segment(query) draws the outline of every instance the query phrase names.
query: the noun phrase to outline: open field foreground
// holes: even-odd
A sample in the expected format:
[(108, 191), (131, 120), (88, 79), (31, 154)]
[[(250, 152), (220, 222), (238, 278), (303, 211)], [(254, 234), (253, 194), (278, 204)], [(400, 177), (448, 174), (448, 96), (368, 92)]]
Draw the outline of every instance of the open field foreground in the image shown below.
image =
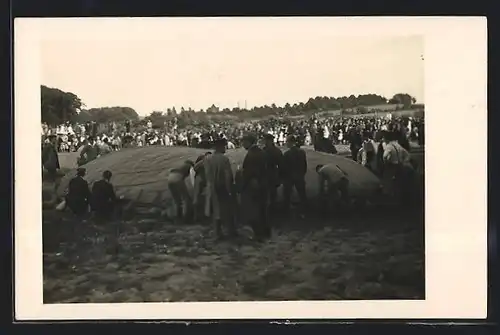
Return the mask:
[[(134, 215), (126, 215), (121, 221), (100, 225), (93, 221), (77, 222), (68, 211), (43, 210), (43, 229), (44, 303), (86, 302), (128, 302), (294, 300), (396, 299), (425, 299), (424, 254), (424, 211), (420, 206), (396, 213), (384, 206), (340, 213), (326, 220), (317, 218), (314, 212), (305, 219), (273, 220), (274, 230), (272, 240), (261, 243), (250, 241), (250, 228), (239, 226), (239, 239), (216, 243), (212, 226), (208, 222), (190, 225), (175, 224), (160, 214), (164, 206), (155, 198), (155, 192), (162, 189), (160, 172), (152, 169), (170, 169), (173, 163), (189, 158), (193, 159), (200, 151), (195, 149), (152, 147), (119, 151), (87, 164), (89, 182), (97, 179), (104, 168), (110, 168), (115, 174), (113, 183), (123, 185), (122, 194), (146, 194), (145, 201), (139, 201)], [(370, 190), (371, 176), (357, 170), (359, 165), (342, 157), (308, 151), (309, 166), (312, 170), (318, 160), (335, 160), (347, 165), (359, 178), (368, 182), (360, 184)], [(231, 160), (242, 159), (243, 151), (228, 152)], [(310, 195), (315, 195), (313, 174), (308, 179)], [(134, 179), (140, 178), (139, 182), (150, 181), (143, 186), (133, 187)], [(423, 166), (423, 153), (412, 154)], [(139, 157), (147, 157), (142, 163)], [(150, 192), (140, 192), (141, 188)]]
[(237, 241), (215, 242), (210, 224), (175, 225), (160, 218), (145, 214), (137, 216), (133, 219), (100, 227), (90, 221), (77, 226), (70, 214), (46, 211), (44, 215), (44, 303), (85, 302), (138, 302), (236, 300), (315, 300), (360, 299), (424, 299), (424, 256), (423, 217), (417, 213), (408, 213), (390, 217), (363, 215), (333, 219), (323, 223), (309, 219), (302, 221), (281, 223), (270, 241), (258, 244), (248, 239), (249, 231), (247, 227), (239, 227), (241, 235)]

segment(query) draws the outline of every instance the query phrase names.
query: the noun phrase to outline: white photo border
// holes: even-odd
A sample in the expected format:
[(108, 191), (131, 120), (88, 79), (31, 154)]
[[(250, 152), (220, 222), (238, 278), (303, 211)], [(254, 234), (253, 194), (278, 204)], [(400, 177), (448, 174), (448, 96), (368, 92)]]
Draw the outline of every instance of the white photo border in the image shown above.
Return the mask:
[[(205, 20), (219, 20), (214, 18), (16, 18), (14, 24), (15, 154), (15, 319), (20, 320), (166, 319), (173, 320), (203, 319), (399, 319), (486, 318), (487, 310), (487, 21), (485, 17), (373, 17), (297, 18), (224, 18), (220, 20), (234, 21), (235, 29), (265, 29), (265, 25), (291, 21), (295, 24), (321, 24), (338, 36), (355, 35), (399, 36), (410, 35), (423, 35), (425, 43), (426, 175), (426, 222), (425, 226), (426, 268), (426, 299), (418, 301), (315, 301), (277, 302), (141, 303), (101, 304), (43, 304), (42, 233), (41, 185), (41, 175), (35, 167), (40, 165), (40, 84), (40, 43), (45, 40), (66, 39), (154, 38), (158, 39), (168, 20), (184, 20), (190, 24), (200, 24)], [(463, 142), (456, 134), (466, 136)]]

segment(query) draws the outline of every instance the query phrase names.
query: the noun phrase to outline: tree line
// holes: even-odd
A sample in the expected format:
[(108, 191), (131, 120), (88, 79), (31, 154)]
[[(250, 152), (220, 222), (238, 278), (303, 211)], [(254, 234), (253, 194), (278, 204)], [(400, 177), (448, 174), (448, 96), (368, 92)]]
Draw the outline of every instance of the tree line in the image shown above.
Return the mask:
[(120, 106), (85, 109), (85, 105), (77, 95), (71, 92), (65, 92), (55, 88), (51, 88), (41, 85), (41, 101), (42, 121), (53, 126), (67, 121), (72, 122), (85, 122), (90, 121), (101, 122), (122, 122), (128, 120), (134, 122), (146, 122), (150, 119), (154, 127), (161, 127), (165, 122), (169, 122), (175, 119), (179, 127), (189, 124), (206, 123), (212, 121), (237, 121), (251, 119), (260, 119), (268, 117), (274, 117), (293, 116), (332, 111), (336, 111), (346, 114), (362, 114), (369, 113), (378, 108), (382, 110), (385, 105), (396, 109), (404, 109), (415, 108), (416, 99), (407, 93), (397, 93), (391, 99), (375, 94), (368, 94), (344, 96), (336, 98), (323, 96), (311, 98), (306, 102), (292, 104), (288, 103), (283, 106), (270, 105), (258, 106), (247, 109), (238, 107), (232, 108), (220, 108), (214, 105), (210, 106), (203, 110), (197, 110), (181, 107), (179, 111), (174, 107), (163, 110), (152, 111), (145, 119), (141, 120), (139, 116), (133, 108)]
[(85, 109), (85, 105), (77, 95), (71, 92), (65, 92), (56, 88), (51, 88), (41, 85), (41, 113), (42, 121), (50, 125), (55, 126), (68, 121), (72, 123), (84, 123), (90, 121), (94, 121), (99, 123), (112, 122), (122, 122), (126, 120), (135, 121), (139, 121), (139, 116), (133, 108), (120, 106)]
[(174, 107), (161, 111), (154, 111), (145, 118), (152, 121), (153, 127), (161, 127), (165, 122), (169, 122), (175, 118), (179, 127), (181, 128), (187, 124), (203, 124), (213, 121), (240, 121), (252, 119), (262, 119), (268, 117), (279, 117), (305, 115), (310, 115), (313, 113), (336, 111), (345, 115), (372, 113), (374, 109), (385, 110), (387, 106), (394, 110), (417, 108), (416, 99), (407, 93), (398, 93), (389, 99), (376, 94), (366, 94), (355, 96), (353, 95), (336, 98), (332, 97), (319, 97), (311, 98), (306, 102), (301, 102), (292, 104), (288, 103), (283, 106), (277, 106), (274, 104), (254, 107), (249, 109), (237, 107), (231, 109), (227, 108), (220, 109), (218, 106), (212, 105), (204, 110), (197, 111), (190, 108), (185, 108), (181, 107), (179, 111)]

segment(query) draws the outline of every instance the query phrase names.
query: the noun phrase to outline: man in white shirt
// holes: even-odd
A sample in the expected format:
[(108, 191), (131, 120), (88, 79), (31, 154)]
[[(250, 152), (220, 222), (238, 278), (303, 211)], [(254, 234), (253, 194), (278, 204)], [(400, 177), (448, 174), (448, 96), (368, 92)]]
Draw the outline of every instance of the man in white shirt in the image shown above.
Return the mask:
[(339, 201), (346, 206), (349, 202), (349, 195), (348, 191), (349, 185), (348, 174), (337, 165), (330, 164), (324, 165), (320, 164), (316, 166), (316, 171), (318, 174), (319, 190), (319, 194), (322, 210), (324, 215), (333, 204), (335, 208)]
[(386, 139), (386, 143), (383, 156), (384, 161), (386, 164), (399, 165), (403, 165), (409, 167), (411, 167), (410, 157), (409, 152), (400, 145), (397, 140), (393, 140), (387, 141)]
[(227, 143), (227, 149), (235, 149), (235, 144), (233, 142), (229, 141)]
[(404, 201), (408, 192), (409, 186), (409, 182), (413, 172), (413, 168), (410, 159), (409, 152), (399, 144), (394, 133), (389, 132), (384, 135), (383, 140), (386, 144), (384, 149), (383, 158), (384, 163), (383, 176), (384, 183), (388, 194), (399, 200)]

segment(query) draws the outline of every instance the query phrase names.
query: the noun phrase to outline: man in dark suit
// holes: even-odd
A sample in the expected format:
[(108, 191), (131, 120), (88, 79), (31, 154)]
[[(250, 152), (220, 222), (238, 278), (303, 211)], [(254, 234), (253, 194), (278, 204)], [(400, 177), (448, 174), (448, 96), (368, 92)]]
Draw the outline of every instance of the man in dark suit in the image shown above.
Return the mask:
[(269, 208), (270, 214), (275, 212), (276, 208), (277, 190), (281, 183), (281, 170), (282, 166), (283, 154), (281, 150), (275, 146), (274, 141), (274, 136), (271, 134), (266, 134), (264, 137), (264, 146), (263, 150), (265, 154), (266, 159), (267, 175), (267, 184), (268, 194)]
[(47, 143), (43, 146), (42, 155), (42, 162), (43, 166), (47, 171), (47, 177), (49, 181), (54, 183), (55, 190), (57, 187), (57, 172), (60, 168), (57, 150), (56, 148), (57, 144), (57, 137), (54, 135), (49, 135), (49, 143)]
[(283, 156), (283, 191), (284, 205), (286, 214), (289, 214), (291, 194), (294, 187), (297, 191), (302, 206), (300, 216), (304, 217), (307, 205), (307, 198), (305, 188), (305, 177), (307, 170), (307, 160), (305, 151), (298, 146), (294, 136), (291, 135), (287, 137), (286, 146), (287, 144), (288, 149)]
[(351, 155), (351, 158), (356, 161), (358, 156), (358, 152), (362, 147), (363, 140), (361, 134), (360, 130), (358, 127), (354, 127), (350, 130), (349, 135), (349, 139)]
[(91, 136), (94, 138), (96, 138), (98, 130), (98, 124), (94, 121), (92, 121), (91, 124)]
[(241, 184), (242, 201), (247, 213), (251, 213), (254, 208), (258, 211), (256, 217), (251, 216), (250, 223), (253, 230), (255, 239), (260, 240), (271, 237), (271, 230), (267, 218), (267, 177), (266, 156), (263, 150), (257, 146), (257, 138), (253, 135), (245, 135), (242, 140), (243, 147), (248, 151), (242, 165)]
[(92, 189), (92, 200), (91, 204), (92, 208), (95, 213), (97, 218), (107, 220), (113, 219), (116, 211), (118, 202), (115, 193), (113, 186), (110, 182), (112, 175), (111, 171), (107, 170), (102, 173), (102, 179), (94, 183)]
[(66, 196), (66, 203), (69, 209), (76, 215), (80, 217), (84, 216), (88, 211), (89, 202), (90, 198), (90, 192), (88, 184), (84, 177), (86, 173), (86, 168), (78, 168), (76, 176), (70, 180), (68, 188), (68, 192)]

